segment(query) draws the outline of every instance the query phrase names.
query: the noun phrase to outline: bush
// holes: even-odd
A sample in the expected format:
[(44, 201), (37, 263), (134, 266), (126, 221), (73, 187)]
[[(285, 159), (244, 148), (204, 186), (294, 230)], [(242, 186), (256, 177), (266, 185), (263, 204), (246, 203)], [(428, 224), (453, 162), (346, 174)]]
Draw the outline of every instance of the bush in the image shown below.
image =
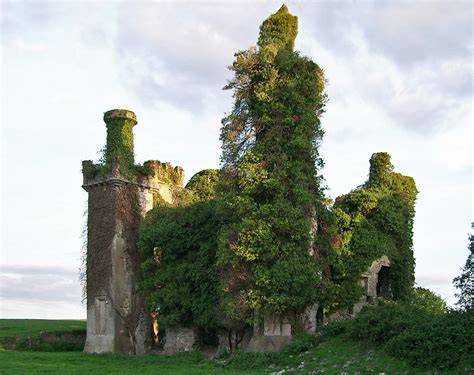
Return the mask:
[(441, 315), (447, 312), (447, 306), (445, 301), (439, 295), (428, 289), (419, 287), (414, 288), (410, 297), (409, 303), (412, 305), (422, 309), (426, 312), (435, 315)]
[(425, 369), (459, 369), (463, 366), (474, 367), (474, 341), (471, 336), (474, 331), (474, 312), (466, 312), (452, 311), (440, 315), (438, 309), (430, 313), (426, 306), (418, 307), (410, 303), (405, 304), (399, 303), (388, 303), (378, 306), (364, 308), (352, 321), (330, 323), (324, 330), (324, 335), (346, 335), (353, 339), (364, 340), (384, 347), (386, 351), (401, 359), (405, 360), (412, 366)]
[(59, 340), (55, 341), (45, 341), (40, 338), (31, 338), (25, 337), (20, 339), (16, 345), (16, 350), (22, 351), (45, 352), (59, 352), (82, 351), (84, 345), (78, 342)]
[(474, 343), (473, 339), (474, 325), (474, 313), (451, 312), (444, 315), (433, 317), (422, 324), (414, 326), (409, 330), (401, 332), (388, 341), (387, 346), (388, 351), (399, 357), (404, 358), (410, 365), (425, 368), (450, 369), (455, 368), (461, 364), (472, 366), (474, 365)]
[(429, 315), (425, 311), (412, 306), (394, 303), (387, 303), (382, 305), (373, 307), (365, 307), (348, 325), (347, 329), (349, 336), (355, 339), (362, 339), (370, 341), (374, 343), (384, 343), (396, 336), (401, 332), (409, 330), (416, 326), (421, 324), (429, 319)]

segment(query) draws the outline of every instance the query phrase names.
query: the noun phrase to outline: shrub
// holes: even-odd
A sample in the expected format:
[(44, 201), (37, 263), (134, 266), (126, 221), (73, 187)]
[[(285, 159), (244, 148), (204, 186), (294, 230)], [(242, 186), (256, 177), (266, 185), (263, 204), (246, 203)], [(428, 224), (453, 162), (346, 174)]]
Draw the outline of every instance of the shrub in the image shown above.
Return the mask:
[(426, 312), (435, 315), (441, 315), (447, 312), (447, 306), (445, 301), (439, 295), (428, 289), (420, 287), (414, 288), (409, 301), (410, 304), (419, 308), (420, 308)]
[(453, 311), (442, 314), (436, 309), (432, 311), (424, 306), (415, 306), (411, 300), (409, 303), (388, 303), (378, 306), (364, 308), (352, 321), (330, 323), (324, 330), (325, 335), (346, 335), (354, 339), (365, 340), (384, 347), (386, 351), (395, 356), (406, 361), (412, 366), (425, 369), (438, 369), (442, 370), (459, 369), (463, 366), (474, 367), (474, 341), (472, 335), (474, 331), (474, 311), (465, 312)]
[(411, 365), (423, 368), (450, 369), (455, 368), (461, 364), (472, 366), (474, 365), (474, 343), (473, 339), (474, 325), (474, 313), (451, 312), (444, 315), (432, 317), (421, 324), (413, 326), (410, 330), (402, 331), (387, 342), (387, 350), (399, 357), (404, 358)]

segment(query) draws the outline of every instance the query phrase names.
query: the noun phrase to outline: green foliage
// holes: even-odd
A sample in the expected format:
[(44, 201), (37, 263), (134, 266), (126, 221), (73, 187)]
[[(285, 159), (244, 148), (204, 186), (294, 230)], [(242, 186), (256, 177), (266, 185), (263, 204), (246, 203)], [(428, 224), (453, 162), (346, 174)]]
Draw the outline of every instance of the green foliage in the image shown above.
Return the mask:
[(159, 309), (160, 323), (166, 326), (173, 326), (178, 325), (213, 328), (217, 325), (216, 315), (219, 302), (218, 287), (219, 283), (217, 270), (215, 266), (215, 253), (217, 246), (217, 232), (222, 223), (222, 216), (217, 214), (216, 201), (203, 201), (180, 207), (157, 207), (150, 211), (140, 228), (139, 249), (143, 260), (142, 267), (142, 280), (141, 284), (147, 295), (146, 304), (150, 312)]
[(290, 14), (286, 5), (282, 5), (279, 11), (264, 21), (260, 27), (260, 35), (257, 44), (261, 47), (271, 47), (276, 53), (283, 48), (287, 48), (291, 52), (294, 47), (294, 42), (296, 38), (298, 30), (298, 21), (297, 17)]
[(332, 282), (334, 283), (334, 307), (343, 306), (350, 306), (360, 298), (362, 290), (358, 284), (361, 275), (371, 264), (375, 260), (385, 255), (389, 257), (391, 263), (389, 272), (391, 292), (394, 299), (409, 299), (414, 283), (414, 268), (415, 262), (412, 249), (413, 221), (415, 211), (414, 207), (417, 191), (413, 178), (394, 172), (388, 153), (375, 153), (370, 160), (370, 172), (368, 181), (360, 187), (347, 194), (337, 198), (334, 205), (333, 213), (336, 218), (338, 231), (335, 249), (329, 255)]
[(222, 272), (223, 304), (227, 315), (235, 319), (250, 320), (254, 310), (283, 313), (290, 316), (299, 314), (308, 304), (318, 300), (321, 268), (309, 254), (311, 241), (310, 224), (321, 196), (320, 179), (317, 168), (322, 165), (317, 148), (323, 134), (319, 119), (326, 101), (323, 72), (315, 63), (292, 50), (297, 31), (297, 18), (289, 14), (285, 5), (279, 11), (263, 22), (257, 48), (238, 52), (232, 68), (234, 77), (225, 88), (234, 90), (234, 109), (222, 122), (221, 136), (223, 169), (220, 188), (225, 206), (231, 219), (221, 232), (218, 255), (218, 264)]
[(404, 359), (410, 364), (417, 367), (425, 368), (448, 369), (456, 368), (461, 364), (470, 366), (474, 366), (474, 344), (472, 338), (472, 333), (474, 330), (474, 315), (472, 311), (468, 313), (452, 312), (439, 316), (429, 318), (409, 330), (401, 331), (387, 343), (387, 350), (397, 356)]
[(21, 351), (46, 352), (65, 352), (82, 351), (84, 348), (84, 342), (79, 342), (64, 340), (45, 341), (39, 338), (24, 337), (18, 341), (15, 349)]
[(353, 320), (335, 324), (334, 328), (327, 327), (326, 333), (340, 335), (346, 335), (354, 339), (367, 341), (382, 346), (390, 353), (406, 361), (412, 366), (425, 369), (452, 369), (467, 365), (471, 367), (474, 363), (474, 343), (471, 338), (474, 330), (474, 315), (472, 311), (467, 313), (453, 312), (441, 314), (437, 311), (433, 314), (425, 308), (403, 303), (387, 303), (376, 307), (365, 307)]
[(208, 200), (216, 198), (216, 187), (219, 179), (220, 171), (215, 169), (206, 169), (197, 173), (190, 179), (185, 188), (188, 190), (200, 200)]
[(469, 235), (469, 247), (468, 245), (469, 253), (464, 267), (461, 269), (462, 273), (453, 280), (454, 285), (459, 292), (455, 294), (458, 299), (456, 305), (462, 310), (474, 310), (474, 235)]
[(419, 287), (414, 288), (411, 296), (408, 302), (412, 305), (421, 309), (428, 313), (435, 315), (441, 315), (447, 312), (448, 308), (446, 303), (441, 297), (430, 290), (425, 288)]
[[(134, 152), (133, 131), (133, 127), (136, 123), (134, 119), (122, 118), (106, 118), (107, 134), (107, 139), (104, 154), (105, 165), (110, 167), (114, 161), (119, 164), (121, 173), (126, 175), (134, 165)], [(104, 120), (108, 113), (107, 111), (104, 115)]]

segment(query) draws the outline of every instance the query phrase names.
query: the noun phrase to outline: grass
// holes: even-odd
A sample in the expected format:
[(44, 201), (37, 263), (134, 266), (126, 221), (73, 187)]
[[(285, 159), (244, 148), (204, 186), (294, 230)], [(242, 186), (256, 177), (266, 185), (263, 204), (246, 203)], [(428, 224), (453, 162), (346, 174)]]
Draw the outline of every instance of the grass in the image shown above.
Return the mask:
[(158, 374), (162, 375), (167, 374), (235, 374), (239, 373), (250, 374), (262, 374), (266, 372), (258, 371), (240, 371), (232, 369), (223, 369), (210, 362), (198, 353), (184, 353), (171, 356), (160, 356), (156, 355), (134, 356), (111, 354), (90, 354), (78, 352), (54, 353), (2, 351), (0, 355), (0, 374), (87, 374)]
[[(280, 353), (242, 353), (237, 356), (212, 360), (207, 359), (199, 352), (177, 354), (172, 356), (158, 355), (133, 356), (116, 354), (92, 354), (80, 352), (39, 352), (0, 350), (0, 374), (113, 374), (202, 374), (269, 374), (283, 370), (303, 374), (314, 373), (334, 375), (344, 373), (353, 374), (357, 372), (361, 374), (431, 374), (431, 372), (423, 371), (412, 368), (403, 361), (396, 359), (379, 349), (365, 343), (353, 341), (342, 336), (333, 336), (322, 339), (320, 344), (300, 353), (294, 350), (299, 345), (294, 345), (292, 350), (285, 350)], [(85, 329), (85, 322), (81, 321), (15, 320), (0, 320), (0, 336), (5, 337), (14, 337), (19, 334), (38, 334), (42, 332), (63, 332), (69, 330)]]
[[(283, 356), (276, 354), (269, 355), (263, 362), (256, 359), (268, 356), (260, 354), (254, 355), (243, 354), (241, 359), (237, 361), (217, 361), (208, 360), (199, 353), (182, 353), (171, 356), (157, 355), (132, 356), (113, 354), (90, 354), (79, 352), (56, 353), (0, 351), (0, 374), (39, 374), (43, 373), (54, 374), (66, 373), (71, 374), (95, 373), (106, 374), (157, 374), (225, 374), (267, 374), (283, 370), (295, 369), (295, 373), (305, 374), (318, 370), (325, 374), (335, 374), (340, 375), (343, 371), (352, 374), (357, 371), (363, 374), (378, 374), (384, 372), (389, 374), (400, 373), (417, 374), (415, 370), (410, 368), (401, 361), (394, 359), (375, 349), (365, 347), (359, 344), (338, 338), (331, 338), (324, 342), (317, 348), (298, 355)], [(251, 368), (254, 364), (258, 364), (258, 368)], [(304, 368), (297, 368), (304, 362)]]
[(13, 338), (19, 335), (29, 335), (36, 336), (42, 333), (56, 333), (76, 331), (85, 331), (86, 327), (86, 321), (78, 320), (51, 320), (29, 319), (0, 319), (0, 338)]

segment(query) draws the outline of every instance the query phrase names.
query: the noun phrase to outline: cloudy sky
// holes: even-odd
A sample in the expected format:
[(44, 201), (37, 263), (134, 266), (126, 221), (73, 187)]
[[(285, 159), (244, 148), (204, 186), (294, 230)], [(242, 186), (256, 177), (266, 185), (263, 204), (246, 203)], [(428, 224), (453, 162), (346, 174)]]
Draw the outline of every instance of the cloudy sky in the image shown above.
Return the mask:
[[(188, 178), (203, 168), (218, 168), (220, 151), (219, 134), (220, 120), (232, 107), (231, 93), (221, 90), (230, 76), (228, 68), (236, 51), (256, 44), (259, 24), (281, 6), (281, 2), (231, 1), (141, 1), (1, 1), (0, 5), (1, 31), (1, 225), (0, 318), (85, 318), (78, 279), (87, 195), (82, 189), (81, 160), (96, 158), (105, 141), (104, 111), (115, 108), (127, 108), (136, 112), (135, 149), (137, 162), (156, 158), (183, 167)], [(471, 1), (368, 1), (312, 2), (288, 1), (289, 11), (299, 17), (299, 35), (295, 46), (325, 69), (330, 100), (322, 122), (326, 133), (321, 150), (326, 163), (324, 173), (331, 198), (350, 191), (366, 180), (372, 152), (389, 151), (397, 171), (415, 178), (419, 190), (414, 237), (417, 283), (442, 295), (451, 305), (455, 300), (451, 282), (467, 258), (467, 236), (473, 216), (472, 188), (473, 52), (473, 6)]]

